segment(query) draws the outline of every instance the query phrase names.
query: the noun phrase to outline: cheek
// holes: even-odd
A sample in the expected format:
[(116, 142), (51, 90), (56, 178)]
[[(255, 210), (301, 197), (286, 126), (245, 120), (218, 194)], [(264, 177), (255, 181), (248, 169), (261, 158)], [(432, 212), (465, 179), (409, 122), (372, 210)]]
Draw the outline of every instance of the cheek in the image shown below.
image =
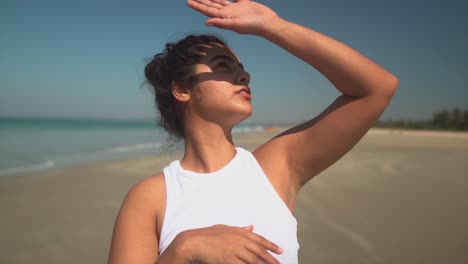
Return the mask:
[(211, 86), (208, 82), (204, 82), (197, 84), (193, 91), (191, 103), (198, 113), (199, 111), (204, 112), (208, 111), (213, 108), (216, 108), (216, 102), (221, 100), (215, 91), (216, 88)]
[(232, 93), (228, 83), (221, 82), (217, 81), (205, 81), (198, 84), (195, 91), (195, 95), (197, 99), (203, 102), (210, 102), (223, 101), (227, 100), (230, 94)]

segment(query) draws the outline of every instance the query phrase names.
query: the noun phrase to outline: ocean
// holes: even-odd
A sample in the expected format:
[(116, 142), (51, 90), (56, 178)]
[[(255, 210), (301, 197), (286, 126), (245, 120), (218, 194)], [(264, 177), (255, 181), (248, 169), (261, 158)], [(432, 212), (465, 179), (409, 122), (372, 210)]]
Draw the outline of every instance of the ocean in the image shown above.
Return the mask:
[[(85, 164), (150, 155), (154, 155), (175, 147), (168, 138), (168, 134), (162, 128), (157, 126), (155, 120), (108, 120), (86, 119), (48, 118), (10, 118), (0, 117), (0, 176), (8, 176), (75, 165)], [(233, 133), (238, 133), (263, 130), (263, 126), (255, 125), (241, 125), (234, 128)]]

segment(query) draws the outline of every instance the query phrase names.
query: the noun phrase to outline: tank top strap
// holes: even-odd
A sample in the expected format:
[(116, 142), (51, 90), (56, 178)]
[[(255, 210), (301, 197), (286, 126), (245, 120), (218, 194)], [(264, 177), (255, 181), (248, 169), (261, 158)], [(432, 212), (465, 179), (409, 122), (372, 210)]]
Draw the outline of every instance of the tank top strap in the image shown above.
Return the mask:
[(297, 225), (297, 221), (295, 217), (286, 204), (280, 196), (276, 190), (268, 177), (265, 173), (263, 169), (260, 165), (255, 156), (251, 152), (241, 148), (237, 148), (238, 152), (245, 162), (251, 164), (257, 173), (253, 173), (250, 177), (257, 177), (257, 180), (270, 192), (271, 196), (275, 201), (280, 208), (289, 219), (293, 225)]
[(172, 205), (173, 201), (176, 201), (176, 198), (182, 191), (178, 177), (177, 166), (175, 166), (176, 161), (173, 161), (171, 164), (163, 169), (164, 179), (165, 179), (166, 191), (166, 207), (168, 207), (168, 205)]
[(177, 196), (180, 196), (182, 190), (178, 179), (177, 166), (175, 166), (175, 161), (174, 161), (163, 169), (163, 173), (165, 181), (166, 193), (166, 204), (165, 208), (166, 208), (160, 234), (159, 249), (160, 254), (166, 248), (167, 248), (173, 238), (167, 234), (167, 227), (168, 223), (167, 219), (171, 219), (175, 205), (177, 201)]

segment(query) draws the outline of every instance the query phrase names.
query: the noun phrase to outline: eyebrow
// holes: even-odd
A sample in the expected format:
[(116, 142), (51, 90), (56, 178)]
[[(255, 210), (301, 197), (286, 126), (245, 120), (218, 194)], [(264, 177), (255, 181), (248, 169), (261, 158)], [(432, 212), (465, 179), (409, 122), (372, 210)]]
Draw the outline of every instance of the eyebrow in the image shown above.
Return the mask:
[(231, 57), (230, 56), (222, 55), (216, 55), (208, 61), (210, 62), (208, 63), (212, 63), (213, 61), (220, 60), (226, 60), (232, 63), (237, 64), (243, 69), (244, 69), (244, 67), (242, 63), (238, 62)]

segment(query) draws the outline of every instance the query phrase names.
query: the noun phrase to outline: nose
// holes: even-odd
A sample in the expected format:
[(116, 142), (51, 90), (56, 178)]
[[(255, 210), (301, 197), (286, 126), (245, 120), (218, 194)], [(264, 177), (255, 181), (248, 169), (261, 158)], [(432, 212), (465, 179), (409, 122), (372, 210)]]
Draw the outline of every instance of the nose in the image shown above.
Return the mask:
[(239, 83), (246, 86), (249, 85), (250, 81), (250, 75), (247, 71), (243, 70), (242, 70), (239, 75), (238, 78), (238, 83)]

